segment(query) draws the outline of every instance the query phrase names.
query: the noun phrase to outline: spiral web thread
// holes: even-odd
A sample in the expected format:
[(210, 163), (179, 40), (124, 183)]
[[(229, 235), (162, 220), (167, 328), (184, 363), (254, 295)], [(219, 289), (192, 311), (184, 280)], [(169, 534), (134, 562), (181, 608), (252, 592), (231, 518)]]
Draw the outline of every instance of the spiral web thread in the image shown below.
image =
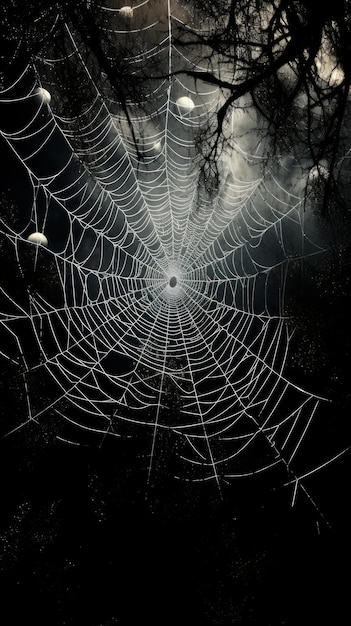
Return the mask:
[[(122, 20), (119, 9), (99, 6), (110, 33), (127, 36), (131, 49), (139, 51), (128, 62), (137, 75), (141, 68), (157, 67), (162, 78), (149, 81), (148, 112), (137, 103), (128, 102), (129, 116), (135, 130), (136, 141), (121, 106), (95, 80), (85, 60), (84, 48), (70, 25), (66, 25), (66, 51), (60, 55), (43, 55), (0, 95), (4, 113), (17, 107), (16, 122), (1, 133), (18, 157), (32, 184), (33, 199), (27, 221), (19, 231), (3, 220), (2, 231), (11, 243), (20, 264), (22, 248), (35, 249), (35, 268), (39, 267), (44, 254), (50, 257), (57, 272), (62, 301), (59, 306), (38, 291), (30, 292), (27, 307), (9, 296), (7, 309), (1, 314), (1, 326), (12, 338), (18, 354), (4, 355), (20, 365), (23, 378), (32, 372), (47, 374), (56, 387), (55, 398), (35, 409), (28, 389), (27, 417), (13, 426), (12, 432), (41, 417), (50, 409), (72, 426), (72, 434), (62, 440), (78, 444), (80, 430), (115, 437), (132, 435), (139, 426), (149, 435), (148, 473), (151, 478), (160, 435), (172, 432), (185, 477), (193, 480), (232, 479), (260, 473), (273, 467), (283, 468), (287, 484), (293, 484), (293, 503), (306, 478), (334, 460), (330, 458), (313, 468), (299, 456), (321, 399), (288, 380), (284, 373), (290, 338), (284, 317), (284, 293), (292, 261), (318, 252), (306, 233), (301, 198), (290, 191), (288, 178), (267, 170), (262, 146), (249, 152), (241, 134), (246, 115), (236, 107), (228, 124), (233, 148), (225, 150), (220, 161), (220, 184), (215, 194), (204, 190), (196, 134), (213, 120), (223, 98), (218, 90), (190, 79), (184, 74), (172, 76), (173, 69), (186, 68), (207, 69), (205, 62), (196, 64), (174, 45), (172, 34), (184, 17), (167, 6), (166, 26), (156, 19), (147, 2), (135, 7), (130, 23)], [(64, 116), (55, 105), (60, 97), (58, 76), (67, 63), (82, 72), (94, 95), (81, 115)], [(47, 248), (26, 241), (31, 231), (46, 233), (49, 242)], [(28, 355), (22, 338), (30, 334), (38, 351)], [(181, 109), (176, 100), (186, 95), (196, 106)], [(38, 92), (38, 85), (46, 88), (53, 95), (50, 105), (45, 92)]]

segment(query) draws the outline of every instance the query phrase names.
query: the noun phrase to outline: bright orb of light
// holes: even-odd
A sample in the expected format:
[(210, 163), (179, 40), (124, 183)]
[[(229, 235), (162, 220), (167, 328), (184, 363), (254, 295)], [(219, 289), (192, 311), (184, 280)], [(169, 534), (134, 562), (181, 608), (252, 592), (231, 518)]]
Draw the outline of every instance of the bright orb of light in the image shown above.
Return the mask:
[(27, 239), (29, 242), (34, 243), (41, 245), (46, 246), (48, 245), (48, 240), (44, 234), (39, 232), (34, 232), (29, 235)]
[(36, 93), (42, 97), (45, 102), (49, 104), (51, 100), (51, 95), (49, 91), (44, 88), (40, 87), (36, 89)]
[(171, 288), (174, 288), (176, 286), (177, 282), (177, 277), (175, 276), (171, 276), (170, 281), (169, 279), (169, 284)]
[(322, 162), (317, 165), (313, 166), (310, 170), (308, 176), (309, 181), (314, 181), (321, 178), (323, 179), (327, 179), (328, 177), (328, 169)]
[(155, 142), (152, 149), (155, 155), (160, 153), (162, 149), (162, 145), (161, 141), (156, 141), (158, 142)]
[(125, 6), (121, 8), (120, 7), (119, 11), (124, 17), (128, 18), (132, 18), (133, 16), (133, 8), (130, 6)]
[(181, 113), (185, 113), (190, 112), (192, 111), (195, 105), (193, 101), (188, 97), (186, 96), (182, 96), (184, 97), (181, 97), (176, 100), (176, 104), (177, 104)]

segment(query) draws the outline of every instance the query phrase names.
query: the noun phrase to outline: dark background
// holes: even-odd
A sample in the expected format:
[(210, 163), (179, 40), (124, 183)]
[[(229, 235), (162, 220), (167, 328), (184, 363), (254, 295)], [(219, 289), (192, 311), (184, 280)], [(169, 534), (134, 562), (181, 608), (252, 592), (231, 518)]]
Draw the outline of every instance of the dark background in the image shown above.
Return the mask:
[[(0, 521), (1, 589), (0, 622), (6, 626), (30, 622), (39, 626), (100, 626), (141, 624), (191, 626), (345, 624), (349, 617), (350, 519), (350, 463), (348, 453), (309, 480), (307, 485), (316, 505), (299, 489), (295, 507), (291, 507), (293, 486), (282, 486), (281, 475), (221, 483), (221, 491), (214, 482), (183, 482), (172, 479), (171, 452), (166, 445), (156, 453), (160, 462), (149, 485), (147, 479), (149, 440), (90, 440), (78, 446), (66, 444), (57, 439), (61, 426), (51, 418), (42, 425), (33, 423), (0, 440), (1, 509)], [(332, 400), (323, 413), (329, 424), (323, 435), (326, 451), (329, 434), (339, 450), (349, 445), (349, 263), (339, 273), (346, 291), (333, 284), (335, 275), (325, 273), (324, 291), (307, 282), (295, 305), (305, 308), (298, 332), (300, 349), (296, 348), (296, 369), (290, 373), (306, 380), (306, 388), (327, 391)], [(15, 160), (2, 144), (1, 188), (12, 195), (19, 206), (26, 197), (28, 181), (18, 173)], [(4, 361), (1, 384), (2, 432), (7, 432), (17, 405), (18, 390), (10, 388), (11, 373)], [(2, 248), (1, 275), (6, 284), (11, 280), (11, 264)]]
[(348, 497), (348, 468), (344, 462), (334, 468), (333, 498), (329, 501), (331, 526), (318, 516), (308, 500), (300, 492), (295, 507), (291, 508), (291, 488), (273, 489), (264, 481), (254, 484), (249, 480), (222, 487), (222, 496), (211, 483), (184, 484), (159, 474), (148, 489), (141, 445), (126, 443), (70, 448), (66, 445), (41, 441), (23, 444), (9, 439), (2, 442), (1, 461), (2, 492), (1, 539), (2, 565), (2, 623), (11, 625), (30, 621), (36, 624), (81, 624), (94, 625), (150, 623), (157, 624), (254, 624), (345, 623), (348, 613), (348, 568), (350, 560)]
[[(271, 473), (259, 479), (251, 477), (223, 484), (178, 481), (172, 478), (172, 450), (165, 441), (155, 454), (159, 462), (148, 486), (147, 478), (150, 444), (148, 439), (100, 441), (97, 436), (77, 446), (60, 441), (61, 425), (51, 416), (40, 424), (31, 423), (0, 441), (1, 508), (0, 525), (1, 581), (1, 624), (12, 626), (26, 622), (42, 625), (102, 626), (147, 623), (158, 625), (251, 625), (344, 624), (349, 614), (350, 515), (348, 510), (350, 458), (348, 453), (306, 482), (315, 505), (300, 489), (292, 509), (293, 485), (283, 486), (286, 479)], [(349, 401), (348, 262), (340, 273), (345, 289), (332, 285), (333, 274), (325, 273), (324, 290), (308, 279), (294, 304), (303, 308), (295, 351), (296, 363), (290, 363), (290, 375), (311, 389), (327, 392), (332, 400), (321, 413), (328, 426), (316, 431), (316, 449), (324, 445), (327, 459), (330, 440), (334, 451), (346, 448), (349, 440)], [(28, 181), (19, 175), (15, 160), (2, 144), (6, 164), (3, 169), (2, 187), (20, 207), (25, 205)], [(7, 432), (18, 407), (18, 388), (11, 388), (11, 372), (4, 361), (1, 384), (2, 432)], [(19, 300), (27, 285), (13, 284), (11, 260), (3, 255), (1, 273), (6, 289), (15, 290)], [(315, 466), (311, 457), (309, 467)]]

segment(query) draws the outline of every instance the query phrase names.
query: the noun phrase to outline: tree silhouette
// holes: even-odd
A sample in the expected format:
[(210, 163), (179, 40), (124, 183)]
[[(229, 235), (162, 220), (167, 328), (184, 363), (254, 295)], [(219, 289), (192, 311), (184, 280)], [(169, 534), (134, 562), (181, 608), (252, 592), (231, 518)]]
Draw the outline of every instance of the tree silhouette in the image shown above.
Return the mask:
[(191, 27), (180, 28), (177, 43), (180, 48), (196, 50), (204, 68), (196, 71), (181, 70), (196, 78), (222, 89), (224, 100), (217, 113), (217, 124), (209, 131), (213, 141), (206, 159), (215, 162), (222, 148), (226, 120), (233, 107), (241, 104), (244, 98), (252, 104), (258, 116), (258, 126), (268, 135), (273, 154), (278, 156), (287, 151), (295, 154), (306, 167), (318, 166), (324, 159), (328, 166), (322, 202), (324, 214), (336, 189), (335, 181), (339, 176), (340, 160), (345, 156), (345, 134), (349, 125), (350, 111), (351, 53), (351, 11), (349, 2), (341, 0), (323, 5), (313, 0), (297, 1), (289, 0), (258, 0), (203, 3), (193, 0), (189, 4), (197, 18)]

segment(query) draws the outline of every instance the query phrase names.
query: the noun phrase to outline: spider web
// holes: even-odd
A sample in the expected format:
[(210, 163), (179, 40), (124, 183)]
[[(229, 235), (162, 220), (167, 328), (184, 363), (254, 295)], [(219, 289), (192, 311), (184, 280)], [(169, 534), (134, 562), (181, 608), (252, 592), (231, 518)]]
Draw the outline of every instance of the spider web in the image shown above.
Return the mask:
[[(279, 467), (288, 484), (293, 484), (293, 503), (306, 478), (333, 460), (329, 458), (312, 467), (302, 451), (321, 399), (287, 378), (286, 366), (291, 338), (284, 313), (284, 300), (293, 262), (319, 252), (308, 232), (301, 198), (283, 166), (275, 171), (267, 166), (264, 144), (257, 140), (251, 108), (235, 105), (225, 128), (231, 140), (218, 159), (219, 185), (208, 189), (199, 132), (209, 128), (224, 97), (219, 90), (174, 72), (180, 69), (207, 69), (206, 62), (196, 61), (175, 46), (173, 35), (184, 18), (178, 7), (166, 6), (166, 20), (156, 19), (150, 2), (134, 6), (133, 17), (124, 16), (117, 7), (98, 6), (107, 33), (124, 39), (130, 51), (127, 63), (136, 77), (148, 69), (147, 91), (143, 102), (128, 101), (126, 110), (116, 99), (105, 75), (94, 76), (94, 65), (89, 64), (84, 45), (72, 26), (65, 24), (65, 50), (53, 45), (1, 93), (3, 120), (2, 136), (17, 156), (32, 188), (32, 202), (16, 228), (10, 219), (2, 219), (2, 229), (22, 273), (25, 255), (30, 254), (34, 274), (49, 258), (56, 297), (43, 288), (28, 289), (26, 300), (16, 299), (9, 288), (0, 323), (11, 344), (4, 356), (18, 366), (26, 391), (27, 415), (10, 428), (12, 433), (53, 410), (72, 430), (60, 440), (79, 444), (81, 433), (114, 437), (132, 437), (140, 430), (146, 433), (149, 447), (147, 469), (150, 480), (157, 459), (159, 439), (166, 433), (172, 436), (172, 453), (179, 459), (177, 474), (192, 480), (215, 480), (239, 478)], [(62, 107), (61, 78), (68, 64), (87, 88), (90, 96), (83, 111), (68, 114)], [(51, 399), (36, 403), (29, 383), (32, 373), (51, 382), (55, 390)], [(33, 231), (46, 234), (48, 247), (27, 240)], [(182, 107), (179, 97), (190, 98)]]

